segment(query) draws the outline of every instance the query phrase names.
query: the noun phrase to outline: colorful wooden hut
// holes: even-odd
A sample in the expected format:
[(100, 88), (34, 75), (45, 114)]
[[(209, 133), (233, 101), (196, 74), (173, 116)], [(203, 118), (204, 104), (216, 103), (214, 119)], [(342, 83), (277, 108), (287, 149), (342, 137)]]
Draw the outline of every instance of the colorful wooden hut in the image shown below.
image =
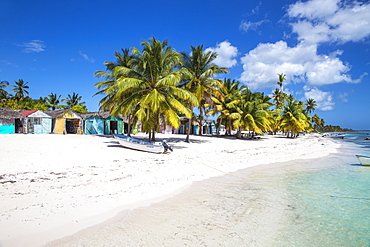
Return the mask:
[(86, 134), (97, 134), (104, 135), (105, 118), (101, 112), (93, 112), (89, 113), (84, 113), (80, 114), (83, 120), (83, 131), (84, 129), (83, 133)]
[(108, 134), (106, 135), (113, 134), (122, 134), (127, 132), (128, 120), (120, 115), (118, 117), (114, 117), (108, 112), (92, 112), (80, 114), (83, 119), (84, 123), (84, 134)]
[(203, 125), (203, 134), (207, 134), (216, 135), (217, 133), (216, 124), (214, 120), (204, 120)]
[(0, 108), (0, 134), (22, 133), (23, 124), (22, 123), (24, 116), (17, 111), (7, 108)]
[(43, 134), (47, 134), (51, 133), (52, 129), (52, 117), (49, 115), (45, 113), (40, 110), (28, 110), (24, 111), (19, 112), (25, 117), (23, 121), (23, 133)]
[(124, 132), (124, 125), (123, 118), (119, 117), (115, 117), (108, 115), (105, 119), (105, 134), (123, 134)]
[(83, 122), (81, 116), (80, 116), (72, 110), (68, 109), (64, 109), (66, 110), (48, 111), (44, 112), (52, 117), (52, 127), (53, 131), (52, 132), (56, 134), (81, 134), (83, 131)]
[[(189, 127), (189, 118), (185, 117), (180, 117), (180, 121), (181, 123), (178, 132), (180, 134), (187, 134)], [(197, 118), (193, 118), (192, 121), (190, 132), (190, 134), (199, 134), (199, 124), (198, 120), (195, 119)]]

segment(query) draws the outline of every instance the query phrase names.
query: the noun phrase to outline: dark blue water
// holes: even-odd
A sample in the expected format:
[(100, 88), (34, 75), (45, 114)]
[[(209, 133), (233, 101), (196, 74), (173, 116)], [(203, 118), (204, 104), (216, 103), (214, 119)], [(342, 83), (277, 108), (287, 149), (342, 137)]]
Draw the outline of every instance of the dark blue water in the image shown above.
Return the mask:
[(288, 221), (286, 226), (277, 240), (276, 238), (276, 245), (281, 246), (370, 246), (370, 167), (366, 167), (359, 164), (355, 154), (370, 155), (370, 140), (363, 140), (367, 137), (370, 137), (367, 132), (362, 133), (351, 133), (346, 135), (357, 136), (357, 139), (338, 139), (334, 140), (343, 143), (339, 153), (330, 155), (326, 157), (314, 160), (302, 161), (297, 162), (296, 166), (300, 166), (304, 167), (304, 172), (291, 174), (283, 181), (286, 184), (291, 204), (291, 209), (287, 214)]

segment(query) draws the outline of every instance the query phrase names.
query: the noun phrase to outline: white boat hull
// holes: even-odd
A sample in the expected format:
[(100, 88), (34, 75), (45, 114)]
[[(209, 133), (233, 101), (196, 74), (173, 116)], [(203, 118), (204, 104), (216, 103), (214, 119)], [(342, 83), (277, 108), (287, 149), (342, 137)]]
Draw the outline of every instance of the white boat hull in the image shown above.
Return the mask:
[(362, 165), (366, 166), (370, 166), (370, 157), (368, 156), (360, 155), (356, 155), (356, 156), (359, 160)]
[(133, 138), (123, 135), (114, 135), (114, 137), (122, 146), (133, 149), (147, 152), (158, 153), (163, 153), (166, 151), (165, 150), (164, 146), (160, 144), (156, 144), (143, 141)]

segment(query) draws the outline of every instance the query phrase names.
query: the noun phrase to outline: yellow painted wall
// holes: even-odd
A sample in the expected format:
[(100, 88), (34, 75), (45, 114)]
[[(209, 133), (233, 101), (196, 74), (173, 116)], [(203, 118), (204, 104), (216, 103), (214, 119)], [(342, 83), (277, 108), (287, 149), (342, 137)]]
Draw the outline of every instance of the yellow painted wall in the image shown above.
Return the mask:
[(55, 129), (55, 133), (58, 134), (63, 134), (63, 133), (65, 126), (65, 120), (63, 116), (56, 118)]

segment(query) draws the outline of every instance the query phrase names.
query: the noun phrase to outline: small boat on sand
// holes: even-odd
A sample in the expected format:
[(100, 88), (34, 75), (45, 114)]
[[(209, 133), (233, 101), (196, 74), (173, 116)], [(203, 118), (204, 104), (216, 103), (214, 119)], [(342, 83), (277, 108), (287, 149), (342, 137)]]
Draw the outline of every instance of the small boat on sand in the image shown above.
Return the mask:
[(361, 155), (356, 155), (356, 156), (359, 160), (362, 165), (366, 166), (370, 166), (370, 158), (369, 156)]
[(166, 141), (154, 143), (152, 143), (140, 140), (124, 135), (114, 134), (113, 136), (122, 146), (133, 149), (143, 151), (155, 153), (163, 153), (168, 151), (173, 149), (168, 145)]

